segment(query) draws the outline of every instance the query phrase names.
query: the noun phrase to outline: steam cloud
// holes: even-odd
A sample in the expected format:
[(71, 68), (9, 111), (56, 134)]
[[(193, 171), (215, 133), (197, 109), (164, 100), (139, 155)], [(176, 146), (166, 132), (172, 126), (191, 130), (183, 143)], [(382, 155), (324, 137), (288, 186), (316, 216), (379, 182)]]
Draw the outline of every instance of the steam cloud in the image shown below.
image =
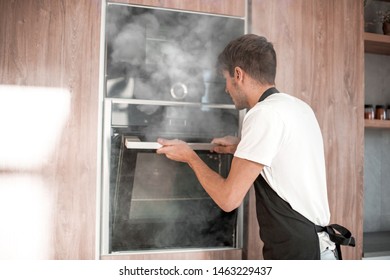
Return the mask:
[[(172, 88), (180, 94), (188, 93), (182, 101), (209, 103), (231, 103), (230, 97), (224, 93), (224, 80), (216, 75), (215, 68), (216, 60), (218, 55), (229, 41), (243, 33), (243, 20), (224, 17), (158, 10), (118, 5), (109, 5), (107, 12), (106, 36), (107, 42), (107, 96), (117, 97), (157, 100), (173, 100), (171, 93)], [(177, 129), (184, 133), (190, 130), (199, 134), (210, 134), (210, 132), (221, 131), (213, 137), (224, 136), (225, 127), (228, 133), (234, 132), (236, 111), (213, 109), (211, 114), (206, 108), (199, 111), (177, 107), (169, 107), (161, 117), (158, 125), (160, 131), (176, 133), (172, 127), (172, 121)], [(137, 105), (137, 110), (149, 116), (155, 114), (159, 107), (150, 105)], [(152, 124), (149, 130), (150, 135), (156, 134)], [(126, 125), (127, 120), (122, 120), (119, 124)], [(125, 105), (123, 110), (127, 110)]]
[[(113, 97), (158, 100), (172, 100), (171, 89), (173, 85), (178, 84), (179, 94), (187, 90), (187, 95), (182, 101), (210, 104), (211, 103), (231, 103), (230, 99), (224, 92), (224, 80), (216, 75), (215, 64), (218, 55), (229, 41), (243, 34), (244, 30), (244, 20), (225, 17), (159, 10), (111, 4), (107, 8), (106, 25), (107, 57), (106, 73), (107, 79), (107, 97)], [(229, 134), (236, 134), (238, 127), (238, 113), (234, 110), (201, 108), (197, 107), (173, 106), (164, 107), (152, 105), (125, 105), (121, 104), (113, 109), (113, 126), (131, 126), (135, 118), (141, 114), (140, 121), (148, 124), (144, 132), (147, 141), (155, 141), (156, 137), (168, 135), (175, 137), (219, 137)], [(156, 202), (150, 210), (145, 202), (136, 204), (133, 200), (128, 218), (147, 218), (148, 211), (154, 211), (154, 215), (161, 215), (158, 219), (164, 221), (165, 226), (154, 233), (157, 247), (172, 244), (175, 240), (167, 242), (167, 238), (179, 238), (178, 233), (182, 234), (184, 240), (196, 240), (196, 233), (182, 230), (174, 230), (179, 216), (183, 215), (180, 211), (187, 211), (188, 219), (203, 220), (203, 224), (214, 224), (220, 214), (217, 210), (204, 216), (204, 211), (196, 211), (202, 204), (186, 203), (188, 207), (182, 207), (179, 201), (160, 208), (166, 209), (169, 213), (156, 213)], [(170, 187), (167, 191), (177, 190), (191, 192), (180, 196), (191, 199), (195, 191), (175, 182), (164, 182), (173, 178), (183, 178), (183, 176), (164, 176), (174, 172), (173, 168), (164, 172), (140, 176), (152, 182), (138, 182), (138, 177), (128, 184), (133, 187), (134, 196), (142, 197), (142, 191), (146, 191), (145, 186), (158, 186), (158, 194), (164, 195), (163, 185)], [(151, 169), (151, 161), (144, 161), (144, 168), (137, 162), (137, 172)], [(198, 230), (206, 232), (211, 229), (210, 238), (218, 238), (218, 231), (212, 227)], [(196, 178), (191, 174), (186, 177), (194, 182), (184, 182), (189, 185), (197, 186)], [(154, 169), (170, 167), (169, 163), (163, 163)], [(216, 224), (219, 230), (224, 225)], [(129, 113), (135, 108), (137, 113)], [(230, 229), (223, 230), (224, 234)], [(184, 84), (185, 88), (179, 88)], [(199, 189), (203, 191), (199, 184)]]

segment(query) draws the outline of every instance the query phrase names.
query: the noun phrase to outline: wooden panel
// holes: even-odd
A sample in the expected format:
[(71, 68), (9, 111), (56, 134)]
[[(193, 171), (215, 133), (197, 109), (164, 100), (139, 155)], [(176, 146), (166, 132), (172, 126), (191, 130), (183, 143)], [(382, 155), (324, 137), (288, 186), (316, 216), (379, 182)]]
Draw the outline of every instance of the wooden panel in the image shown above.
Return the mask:
[(360, 259), (362, 255), (363, 166), (364, 123), (362, 118), (363, 114), (364, 96), (363, 63), (364, 59), (363, 36), (363, 5), (358, 1), (351, 0), (339, 1), (334, 0), (328, 1), (315, 0), (311, 1), (300, 0), (292, 1), (282, 0), (270, 1), (252, 0), (252, 33), (263, 35), (273, 42), (278, 56), (278, 70), (276, 84), (278, 89), (299, 97), (309, 103), (314, 110), (319, 121), (323, 135), (326, 155), (328, 190), (331, 214), (331, 222), (343, 225), (351, 230), (357, 241), (357, 246), (353, 248), (343, 248), (344, 258), (349, 259)]
[[(39, 221), (49, 226), (36, 229), (42, 237), (32, 249), (28, 258), (59, 259), (95, 259), (95, 226), (97, 159), (98, 96), (100, 16), (101, 1), (55, 0), (0, 1), (0, 85), (15, 85), (7, 89), (0, 98), (19, 98), (20, 104), (8, 104), (17, 111), (24, 102), (30, 102), (31, 111), (26, 106), (24, 127), (15, 126), (7, 133), (18, 139), (26, 131), (33, 131), (29, 136), (35, 145), (30, 145), (30, 153), (36, 156), (33, 161), (25, 163), (31, 154), (22, 155), (18, 154), (19, 149), (2, 164), (0, 173), (8, 176), (7, 185), (0, 184), (0, 192), (8, 196), (16, 187), (30, 195), (32, 199), (39, 198), (34, 207), (25, 209), (24, 220), (29, 220), (31, 212), (38, 211), (37, 217), (43, 217), (46, 221)], [(24, 227), (24, 221), (15, 219), (3, 231), (22, 231), (28, 239), (30, 230)], [(8, 255), (2, 251), (0, 258), (18, 258), (22, 255)], [(19, 247), (15, 239), (6, 245), (10, 249)], [(4, 116), (0, 114), (0, 118), (13, 122), (15, 116)], [(39, 143), (47, 145), (39, 154), (36, 149)], [(42, 114), (39, 123), (28, 120)], [(10, 196), (14, 204), (20, 203), (18, 196)], [(18, 188), (21, 178), (31, 178), (24, 181)], [(42, 255), (42, 248), (48, 248)]]
[(365, 32), (364, 35), (364, 46), (365, 52), (370, 53), (388, 55), (390, 55), (390, 36), (386, 35), (377, 34), (373, 33), (369, 33)]
[(368, 128), (382, 128), (380, 129), (386, 128), (390, 128), (390, 121), (388, 120), (371, 120), (365, 119), (364, 122), (365, 127)]
[(153, 253), (133, 254), (123, 254), (102, 256), (101, 259), (104, 260), (157, 260), (155, 259), (162, 260), (240, 260), (242, 257), (242, 251), (237, 249), (238, 250), (228, 250), (204, 251), (170, 252)]
[(245, 17), (245, 0), (185, 0), (116, 0), (108, 2), (114, 2), (132, 4), (151, 6), (166, 8), (177, 9), (192, 11), (212, 13), (219, 14), (229, 15), (241, 17)]

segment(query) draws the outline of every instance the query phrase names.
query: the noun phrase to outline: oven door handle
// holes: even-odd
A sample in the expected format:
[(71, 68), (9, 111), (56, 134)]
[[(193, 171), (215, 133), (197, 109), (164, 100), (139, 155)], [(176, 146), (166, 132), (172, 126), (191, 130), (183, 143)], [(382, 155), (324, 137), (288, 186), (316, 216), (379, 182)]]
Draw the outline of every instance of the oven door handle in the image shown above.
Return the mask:
[[(125, 138), (125, 145), (127, 149), (142, 149), (155, 150), (161, 147), (163, 146), (157, 142), (148, 142), (134, 141), (134, 139), (130, 138)], [(193, 150), (202, 151), (211, 151), (216, 145), (217, 144), (209, 143), (187, 143)]]

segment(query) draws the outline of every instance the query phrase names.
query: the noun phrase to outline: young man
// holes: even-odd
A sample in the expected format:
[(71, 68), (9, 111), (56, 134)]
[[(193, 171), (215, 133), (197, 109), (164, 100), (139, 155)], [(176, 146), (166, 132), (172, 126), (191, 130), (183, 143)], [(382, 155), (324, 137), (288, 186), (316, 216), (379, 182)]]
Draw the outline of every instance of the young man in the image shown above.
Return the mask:
[(327, 194), (325, 162), (322, 135), (316, 118), (311, 108), (304, 102), (292, 96), (277, 91), (275, 87), (276, 63), (276, 55), (272, 44), (263, 37), (251, 34), (247, 34), (229, 43), (218, 58), (218, 65), (226, 81), (226, 91), (231, 97), (237, 109), (249, 109), (244, 119), (240, 139), (229, 136), (212, 140), (217, 145), (213, 151), (220, 153), (230, 153), (234, 154), (229, 175), (225, 179), (210, 169), (184, 141), (160, 139), (158, 141), (162, 146), (157, 153), (166, 155), (169, 159), (187, 163), (194, 171), (200, 183), (220, 208), (228, 212), (238, 207), (242, 202), (250, 187), (254, 185), (256, 196), (256, 207), (261, 239), (264, 243), (263, 254), (265, 259), (328, 259), (337, 259), (336, 244), (330, 240), (329, 232), (338, 245), (353, 245), (353, 239), (347, 230), (337, 225), (336, 230), (346, 233), (347, 238), (335, 233), (328, 225), (330, 218)]

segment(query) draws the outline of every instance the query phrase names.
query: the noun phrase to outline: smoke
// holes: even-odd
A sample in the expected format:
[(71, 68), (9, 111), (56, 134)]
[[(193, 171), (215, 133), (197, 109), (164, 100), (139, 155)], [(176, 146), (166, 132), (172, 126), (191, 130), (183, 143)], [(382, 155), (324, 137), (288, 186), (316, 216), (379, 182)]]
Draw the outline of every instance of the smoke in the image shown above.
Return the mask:
[[(208, 104), (231, 104), (231, 98), (224, 93), (225, 81), (216, 74), (215, 67), (217, 57), (228, 42), (244, 33), (244, 21), (240, 19), (182, 12), (178, 12), (110, 4), (107, 9), (106, 26), (106, 55), (107, 97), (193, 102), (203, 106), (169, 106), (116, 104), (113, 108), (112, 125), (124, 127), (143, 135), (143, 141), (155, 141), (157, 137), (177, 138), (196, 142), (228, 135), (237, 135), (238, 125), (238, 111), (231, 109), (209, 108)], [(234, 229), (234, 215), (223, 214), (205, 192), (189, 167), (152, 154), (146, 154), (137, 160), (133, 181), (128, 183), (133, 192), (128, 212), (120, 214), (133, 221), (145, 221), (136, 226), (137, 230), (127, 231), (128, 236), (120, 236), (117, 240), (128, 240), (133, 238), (139, 242), (149, 243), (151, 237), (154, 244), (149, 244), (150, 248), (158, 248), (171, 247), (175, 244), (185, 247), (208, 246), (223, 246), (227, 240), (231, 240)], [(208, 164), (221, 163), (216, 159), (205, 159)]]
[(230, 40), (242, 34), (244, 25), (242, 20), (223, 17), (150, 9), (118, 5), (109, 5), (107, 12), (106, 38), (107, 42), (107, 74), (111, 78), (119, 73), (118, 69), (122, 67), (122, 74), (138, 77), (151, 77), (152, 73), (161, 73), (169, 80), (165, 81), (171, 85), (177, 80), (184, 81), (198, 79), (204, 83), (204, 71), (214, 71), (217, 55)]
[[(128, 182), (132, 187), (132, 200), (130, 204), (129, 213), (120, 214), (126, 216), (135, 224), (141, 225), (133, 237), (138, 240), (142, 240), (152, 248), (197, 247), (195, 246), (207, 247), (232, 246), (235, 226), (235, 213), (224, 214), (211, 199), (201, 186), (190, 168), (185, 164), (177, 163), (150, 153), (138, 153), (133, 182)], [(213, 169), (218, 169), (221, 162), (220, 155), (209, 155), (204, 158)], [(141, 244), (134, 244), (134, 249)], [(126, 240), (128, 236), (121, 237)], [(227, 173), (226, 169), (222, 173)]]
[[(108, 5), (106, 34), (107, 46), (107, 93), (109, 97), (131, 98), (153, 100), (165, 100), (182, 101), (209, 104), (217, 103), (224, 104), (232, 104), (230, 97), (224, 92), (225, 82), (215, 71), (216, 60), (218, 55), (230, 40), (242, 34), (244, 30), (244, 24), (242, 20), (223, 17), (141, 8), (119, 5)], [(162, 109), (158, 106), (148, 105), (120, 105), (114, 115), (114, 125), (131, 127), (134, 122), (138, 124), (144, 122), (148, 126), (145, 131), (147, 140), (155, 141), (157, 137), (166, 135), (184, 139), (202, 135), (209, 136), (205, 138), (221, 137), (230, 134), (237, 135), (238, 121), (238, 113), (234, 110), (211, 109), (206, 106), (196, 108), (167, 106)], [(130, 114), (136, 109), (139, 113)]]
[[(113, 42), (113, 49), (112, 58), (114, 63), (121, 62), (129, 63), (135, 65), (140, 65), (143, 63), (144, 57), (143, 53), (144, 49), (144, 30), (139, 25), (131, 24), (126, 25), (126, 32), (123, 32), (118, 35)], [(128, 46), (127, 48), (123, 48), (122, 46)]]

